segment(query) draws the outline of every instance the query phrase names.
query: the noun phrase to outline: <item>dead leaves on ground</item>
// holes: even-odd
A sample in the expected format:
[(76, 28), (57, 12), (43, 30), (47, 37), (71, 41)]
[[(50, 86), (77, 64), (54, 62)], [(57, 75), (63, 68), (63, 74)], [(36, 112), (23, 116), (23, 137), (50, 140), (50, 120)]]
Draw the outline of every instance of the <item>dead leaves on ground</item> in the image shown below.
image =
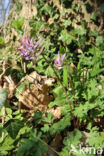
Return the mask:
[(35, 106), (36, 108), (37, 106), (40, 111), (45, 110), (47, 109), (48, 105), (53, 98), (50, 94), (49, 96), (49, 87), (47, 85), (33, 84), (30, 88), (25, 90), (22, 95), (20, 94), (18, 95), (18, 99), (21, 103), (21, 105), (23, 105), (27, 107), (27, 108), (31, 110), (32, 108), (34, 111)]
[(18, 95), (18, 99), (21, 104), (21, 107), (24, 108), (29, 112), (30, 109), (31, 113), (34, 112), (34, 109), (39, 109), (37, 110), (42, 111), (46, 110), (47, 112), (51, 112), (53, 116), (55, 116), (58, 120), (61, 116), (61, 108), (59, 107), (55, 108), (57, 109), (52, 108), (50, 109), (48, 108), (48, 104), (53, 100), (53, 96), (50, 93), (51, 88), (50, 85), (51, 85), (55, 82), (55, 78), (47, 78), (47, 76), (42, 76), (38, 74), (38, 73), (34, 71), (34, 72), (29, 75), (27, 75), (20, 81), (24, 82), (22, 81), (26, 80), (30, 83), (32, 83), (32, 84), (29, 88), (25, 88), (24, 92), (23, 93)]
[[(24, 90), (23, 92), (18, 92), (17, 97), (18, 100), (20, 104), (21, 110), (22, 108), (24, 109), (27, 116), (32, 116), (34, 112), (34, 110), (42, 111), (46, 110), (48, 112), (52, 113), (52, 115), (59, 119), (61, 118), (61, 107), (53, 108), (49, 109), (48, 106), (48, 104), (53, 100), (53, 96), (54, 95), (50, 94), (51, 89), (51, 85), (56, 82), (54, 77), (48, 78), (45, 76), (40, 75), (35, 71), (28, 75), (27, 75), (21, 79), (19, 83), (17, 85), (15, 82), (11, 76), (12, 75), (7, 76), (3, 75), (1, 81), (2, 81), (1, 85), (2, 83), (1, 87), (6, 89), (8, 93), (8, 100), (10, 101), (14, 96), (16, 91), (18, 91), (18, 86), (22, 84), (25, 80), (27, 83), (27, 85), (25, 85)], [(17, 105), (19, 104), (15, 102), (15, 103), (13, 102), (13, 104)]]

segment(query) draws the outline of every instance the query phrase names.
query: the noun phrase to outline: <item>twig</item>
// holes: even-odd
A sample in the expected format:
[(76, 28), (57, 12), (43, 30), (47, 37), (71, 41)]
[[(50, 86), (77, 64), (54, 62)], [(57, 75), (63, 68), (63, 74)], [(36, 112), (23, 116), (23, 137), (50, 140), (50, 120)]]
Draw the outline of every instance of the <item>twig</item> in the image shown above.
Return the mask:
[[(5, 107), (1, 108), (3, 109), (2, 122), (2, 128), (3, 128), (5, 120)], [(4, 132), (2, 132), (2, 142), (4, 138)]]
[(26, 73), (26, 63), (24, 61), (24, 73)]
[(46, 145), (55, 153), (59, 156), (61, 156), (57, 151), (46, 143), (46, 142), (39, 138), (35, 136), (34, 137), (38, 140), (42, 142), (42, 143)]

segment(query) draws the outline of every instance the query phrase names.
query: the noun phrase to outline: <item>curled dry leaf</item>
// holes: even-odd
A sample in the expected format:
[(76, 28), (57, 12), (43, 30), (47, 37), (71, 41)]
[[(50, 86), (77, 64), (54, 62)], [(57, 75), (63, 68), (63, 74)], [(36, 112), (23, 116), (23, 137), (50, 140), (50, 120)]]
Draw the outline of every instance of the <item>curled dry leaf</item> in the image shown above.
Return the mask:
[(76, 66), (72, 63), (69, 65), (72, 67), (73, 71), (76, 71)]
[(98, 89), (100, 90), (104, 89), (102, 87), (102, 85), (98, 85)]
[(44, 84), (51, 85), (55, 82), (55, 78), (54, 77), (48, 78), (46, 77), (48, 76), (42, 76), (40, 75), (35, 71), (33, 72), (29, 75), (27, 75), (21, 79), (21, 80), (18, 85), (24, 81), (25, 80), (26, 80), (30, 83), (39, 84)]
[(47, 112), (53, 113), (51, 114), (56, 117), (58, 119), (62, 118), (61, 117), (61, 107), (57, 107), (56, 109), (53, 108), (48, 110)]
[(14, 94), (16, 87), (16, 85), (13, 80), (11, 76), (10, 75), (8, 76), (4, 76), (4, 82), (5, 80), (3, 87), (4, 88), (7, 90), (8, 94), (8, 98), (12, 98)]
[(38, 108), (38, 110), (42, 111), (47, 109), (48, 105), (53, 98), (51, 94), (50, 96), (49, 93), (50, 87), (46, 85), (32, 84), (30, 88), (31, 89), (26, 89), (22, 94), (21, 96), (20, 94), (17, 96), (19, 100), (21, 103), (21, 107), (25, 108), (24, 107), (24, 105), (26, 109), (31, 110), (35, 110), (33, 109)]
[(80, 49), (79, 49), (76, 51), (78, 54), (82, 54), (84, 52)]
[[(29, 75), (27, 75), (23, 78), (22, 79), (19, 83), (18, 85), (24, 81), (27, 80), (30, 85), (32, 82), (32, 86), (31, 84), (30, 88), (25, 87), (25, 89), (23, 93), (22, 94), (18, 94), (17, 97), (21, 104), (21, 108), (23, 108), (27, 111), (26, 112), (28, 111), (29, 114), (29, 112), (33, 112), (36, 107), (39, 111), (47, 110), (48, 108), (48, 104), (52, 101), (53, 97), (53, 96), (49, 94), (51, 88), (50, 85), (52, 85), (55, 81), (55, 79), (53, 78), (47, 78), (47, 76), (42, 76), (40, 75), (35, 71), (33, 72)], [(58, 117), (59, 119), (59, 115), (57, 115)]]

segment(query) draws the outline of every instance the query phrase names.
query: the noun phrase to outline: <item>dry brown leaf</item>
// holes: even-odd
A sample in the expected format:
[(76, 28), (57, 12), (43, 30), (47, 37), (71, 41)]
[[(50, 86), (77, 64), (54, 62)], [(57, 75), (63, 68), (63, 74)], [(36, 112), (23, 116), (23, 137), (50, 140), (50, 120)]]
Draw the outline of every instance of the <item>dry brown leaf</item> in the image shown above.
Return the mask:
[(54, 77), (48, 78), (46, 77), (48, 76), (43, 76), (39, 75), (36, 71), (32, 72), (31, 74), (27, 75), (21, 79), (21, 82), (20, 80), (19, 84), (23, 82), (25, 80), (26, 80), (31, 83), (40, 84), (52, 85), (55, 81), (55, 78)]
[(39, 106), (38, 107), (38, 108), (40, 111), (45, 110), (47, 109), (48, 105), (52, 99), (53, 98), (50, 94), (49, 96), (49, 92), (50, 88), (46, 85), (32, 84), (31, 88), (26, 90), (26, 92), (25, 90), (21, 96), (19, 93), (18, 98), (18, 99), (21, 103), (21, 105), (23, 105), (27, 107), (27, 108), (31, 110), (32, 108), (34, 111), (35, 107)]
[(72, 62), (70, 65), (73, 69), (75, 71), (76, 71), (76, 67)]
[(57, 107), (56, 109), (53, 108), (48, 110), (47, 112), (53, 113), (51, 114), (56, 117), (58, 119), (62, 118), (61, 117), (61, 107)]
[(8, 94), (8, 98), (12, 98), (14, 94), (16, 87), (16, 85), (13, 80), (11, 76), (10, 75), (8, 76), (4, 76), (5, 83), (4, 81), (3, 88), (5, 88), (7, 90)]
[(62, 12), (63, 9), (62, 2), (61, 5), (59, 0), (52, 0), (55, 5), (56, 5), (60, 12)]
[[(23, 93), (17, 95), (18, 99), (21, 104), (21, 108), (25, 108), (23, 109), (31, 111), (33, 112), (35, 108), (40, 111), (47, 110), (48, 108), (48, 104), (52, 101), (53, 97), (53, 96), (49, 94), (51, 87), (49, 85), (53, 84), (55, 82), (55, 78), (47, 78), (47, 76), (42, 76), (40, 75), (35, 71), (33, 72), (29, 75), (27, 75), (23, 78), (21, 80), (18, 84), (18, 85), (22, 83), (22, 82), (26, 80), (29, 82), (27, 83), (32, 83), (32, 85), (30, 85), (30, 88), (27, 88), (25, 85), (25, 89)], [(60, 111), (58, 107), (57, 110), (54, 110), (54, 117), (56, 114), (56, 118), (60, 118)]]
[(78, 49), (77, 52), (78, 54), (82, 54), (84, 52), (80, 49)]
[(98, 85), (98, 89), (100, 90), (104, 89), (102, 87), (102, 85)]

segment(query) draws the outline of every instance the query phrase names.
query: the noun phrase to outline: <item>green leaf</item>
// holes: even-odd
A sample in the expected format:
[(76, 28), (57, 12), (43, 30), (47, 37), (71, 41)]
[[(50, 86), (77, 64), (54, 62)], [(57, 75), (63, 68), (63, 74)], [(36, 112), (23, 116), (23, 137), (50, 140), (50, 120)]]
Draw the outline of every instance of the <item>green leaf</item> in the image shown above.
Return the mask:
[(45, 4), (41, 10), (42, 11), (44, 11), (46, 15), (50, 15), (51, 17), (52, 13), (52, 7), (46, 4)]
[(48, 132), (50, 128), (48, 124), (44, 124), (44, 125), (45, 126), (40, 129), (44, 132)]
[(95, 28), (94, 30), (90, 32), (91, 35), (97, 37), (98, 36), (98, 32)]
[(51, 128), (50, 127), (50, 132), (51, 134), (58, 133), (62, 132), (66, 127), (70, 126), (71, 123), (70, 122), (71, 117), (69, 113), (64, 117), (64, 118), (57, 122), (53, 124)]
[(40, 124), (43, 117), (43, 112), (35, 112), (33, 118), (34, 124), (36, 125)]
[(66, 28), (71, 25), (71, 20), (63, 19), (61, 19), (61, 20), (63, 24), (64, 27), (65, 25), (65, 29)]
[(69, 44), (76, 38), (73, 36), (65, 30), (64, 29), (61, 33), (61, 36), (60, 34), (59, 40), (61, 40), (67, 44)]
[(62, 106), (66, 104), (67, 102), (65, 94), (63, 90), (62, 86), (60, 86), (56, 87), (53, 91), (53, 92), (55, 99), (54, 101), (50, 102), (49, 107), (58, 106)]
[(18, 134), (19, 130), (24, 126), (23, 122), (17, 119), (13, 119), (9, 120), (5, 125), (5, 128), (9, 134), (14, 140)]
[(24, 87), (27, 85), (27, 81), (25, 81), (19, 85), (16, 90), (15, 96), (18, 98), (18, 94), (22, 93), (24, 91)]
[(104, 2), (102, 5), (101, 3), (100, 9), (104, 14)]
[(93, 13), (92, 14), (90, 18), (95, 21), (96, 21), (97, 17), (97, 13), (95, 12)]
[(90, 138), (89, 136), (89, 145), (93, 147), (98, 148), (99, 147), (104, 148), (104, 132), (98, 132), (98, 127), (96, 126), (94, 127), (92, 127), (89, 134)]
[(46, 23), (42, 21), (38, 21), (31, 19), (29, 24), (30, 24), (31, 27), (33, 27), (33, 34), (34, 34), (38, 33), (36, 32), (42, 30), (44, 28), (45, 24)]
[(25, 156), (23, 155), (28, 156), (30, 156), (30, 154), (33, 155), (35, 154), (35, 156), (40, 156), (44, 155), (42, 154), (43, 152), (48, 150), (47, 144), (46, 146), (43, 142), (40, 141), (41, 137), (40, 139), (41, 135), (41, 132), (38, 132), (35, 128), (34, 131), (30, 131), (29, 135), (28, 133), (29, 137), (27, 140), (27, 138), (23, 138), (21, 142), (21, 144), (17, 151), (16, 156)]
[(55, 75), (53, 70), (50, 66), (46, 69), (45, 74), (48, 76), (54, 76)]
[(54, 14), (56, 15), (52, 18), (54, 19), (58, 19), (59, 15), (60, 14)]
[(12, 115), (12, 109), (8, 108), (6, 108), (6, 111), (7, 115)]
[(51, 113), (48, 113), (47, 117), (45, 117), (44, 116), (43, 121), (47, 123), (52, 123), (54, 119), (54, 118)]
[(5, 106), (8, 95), (7, 91), (5, 89), (1, 88), (0, 89), (0, 109)]
[(75, 34), (80, 35), (81, 36), (86, 35), (87, 31), (86, 29), (82, 28), (81, 29), (77, 28), (76, 29), (72, 31), (74, 35)]
[[(1, 144), (0, 145), (0, 155), (4, 155), (7, 154), (8, 152), (9, 151), (13, 149), (14, 147), (13, 142), (14, 144), (14, 140), (9, 136), (5, 137), (5, 138)], [(6, 154), (4, 154), (4, 153), (5, 153)]]
[(24, 18), (20, 17), (22, 18), (19, 18), (17, 19), (12, 22), (12, 25), (17, 31), (22, 29), (23, 24), (24, 22)]
[(15, 0), (16, 2), (15, 1), (16, 5), (16, 8), (17, 6), (16, 11), (19, 13), (21, 11), (22, 7), (22, 3), (19, 2)]
[(72, 11), (72, 9), (70, 7), (69, 9), (63, 8), (61, 12), (61, 16), (65, 16), (66, 13), (70, 14)]
[(3, 37), (0, 37), (0, 45), (4, 46), (5, 44), (5, 42)]
[[(57, 86), (53, 91), (53, 93), (55, 97), (59, 97), (63, 95), (64, 93), (62, 86)], [(64, 95), (64, 97), (65, 97), (65, 96)]]
[(96, 46), (99, 46), (104, 43), (104, 37), (102, 36), (98, 36), (96, 39)]
[(64, 138), (63, 142), (64, 146), (62, 149), (61, 153), (60, 151), (61, 156), (71, 156), (70, 150), (72, 149), (71, 146), (72, 144), (75, 148), (75, 153), (73, 150), (73, 154), (75, 154), (72, 156), (83, 156), (81, 155), (86, 156), (86, 155), (80, 153), (80, 151), (77, 151), (78, 145), (79, 144), (81, 143), (82, 134), (79, 130), (75, 129), (74, 131), (70, 132), (68, 132), (68, 136)]

